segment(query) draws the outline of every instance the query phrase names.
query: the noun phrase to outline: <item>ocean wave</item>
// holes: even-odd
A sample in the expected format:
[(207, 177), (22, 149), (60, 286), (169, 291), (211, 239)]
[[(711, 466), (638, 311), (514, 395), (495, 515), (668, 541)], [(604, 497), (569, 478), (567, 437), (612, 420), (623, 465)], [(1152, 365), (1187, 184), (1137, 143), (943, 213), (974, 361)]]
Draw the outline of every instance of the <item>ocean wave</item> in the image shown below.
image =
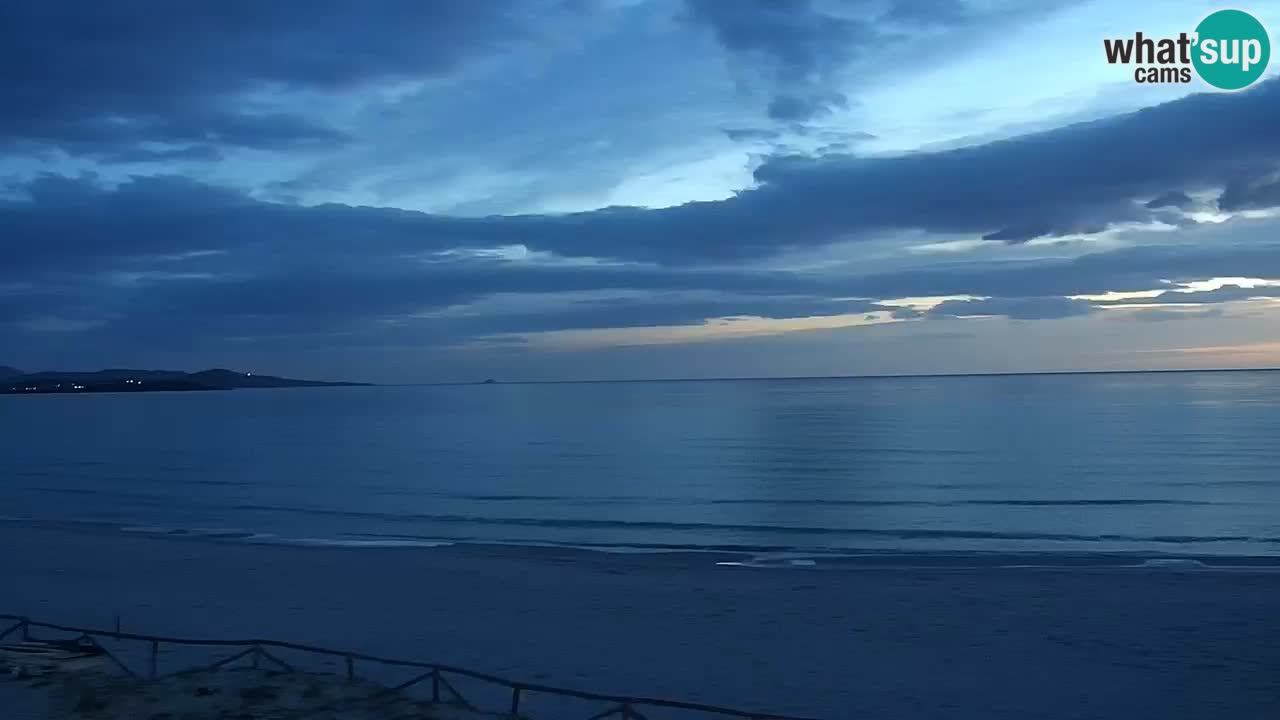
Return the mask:
[(924, 500), (798, 499), (726, 499), (710, 500), (710, 504), (718, 504), (834, 506), (866, 506), (871, 507), (908, 506), (948, 507), (972, 505), (983, 506), (1027, 506), (1031, 507), (1078, 506), (1132, 506), (1155, 505), (1179, 505), (1194, 506), (1222, 504), (1210, 501), (1170, 499), (1125, 498), (1121, 499), (963, 499), (943, 501)]
[(269, 537), (269, 535), (241, 529), (219, 528), (174, 528), (140, 525), (119, 527), (120, 532), (145, 534), (179, 536), (185, 536), (214, 539), (233, 539), (237, 540)]
[(1181, 499), (1138, 498), (988, 499), (924, 500), (918, 499), (835, 499), (813, 498), (719, 498), (711, 499), (675, 496), (593, 496), (550, 494), (531, 494), (419, 492), (409, 488), (376, 491), (377, 495), (397, 495), (430, 497), (451, 500), (500, 503), (507, 502), (566, 503), (580, 505), (611, 504), (712, 505), (737, 505), (839, 507), (933, 507), (988, 506), (1066, 507), (1079, 506), (1204, 506), (1231, 504), (1217, 501)]
[(351, 548), (355, 549), (366, 548), (432, 548), (452, 546), (455, 542), (446, 540), (395, 538), (346, 539), (342, 538), (291, 538), (265, 537), (258, 540), (259, 544), (268, 544), (307, 547)]
[[(713, 505), (820, 507), (934, 507), (938, 508), (976, 506), (1007, 507), (1129, 507), (1152, 506), (1218, 506), (1235, 504), (1221, 501), (1171, 498), (961, 498), (943, 500), (902, 498), (892, 499), (860, 498), (705, 498), (674, 496), (613, 495), (590, 496), (528, 493), (466, 493), (421, 491), (408, 487), (371, 490), (372, 495), (422, 497), (483, 503), (559, 503), (583, 506), (596, 505)], [(108, 498), (148, 504), (182, 504), (178, 496), (99, 487), (45, 487), (29, 486), (18, 488), (22, 491), (43, 494)], [(208, 479), (181, 479), (170, 484), (175, 486), (188, 485), (239, 487), (252, 485), (249, 481)], [(250, 506), (241, 509), (267, 509)], [(207, 502), (200, 507), (211, 507)]]
[(716, 563), (754, 568), (893, 569), (1078, 569), (1101, 568), (1144, 570), (1219, 570), (1280, 571), (1280, 557), (1266, 554), (1252, 555), (1222, 554), (1180, 550), (1048, 549), (1009, 550), (987, 549), (956, 550), (861, 548), (836, 545), (733, 542), (623, 542), (511, 537), (500, 539), (426, 534), (362, 532), (290, 536), (232, 528), (187, 528), (141, 525), (120, 525), (96, 521), (50, 522), (20, 517), (0, 516), (0, 522), (58, 530), (139, 535), (157, 539), (322, 549), (433, 549), (454, 546), (485, 546), (519, 548), (553, 548), (612, 554), (679, 554), (710, 555)]
[(235, 510), (382, 520), (427, 522), (450, 525), (466, 524), (571, 529), (619, 529), (727, 532), (764, 534), (876, 537), (912, 540), (931, 539), (1010, 540), (1084, 542), (1141, 542), (1171, 544), (1216, 543), (1228, 542), (1280, 544), (1280, 538), (1239, 535), (1206, 536), (1180, 535), (1078, 534), (1069, 533), (944, 529), (845, 528), (759, 524), (660, 521), (654, 520), (608, 520), (577, 518), (498, 517), (448, 514), (408, 514), (350, 511), (322, 508), (306, 508), (260, 505), (238, 505)]
[(1141, 567), (1184, 570), (1191, 569), (1203, 569), (1207, 567), (1205, 563), (1199, 560), (1184, 558), (1159, 558), (1144, 560), (1140, 565)]

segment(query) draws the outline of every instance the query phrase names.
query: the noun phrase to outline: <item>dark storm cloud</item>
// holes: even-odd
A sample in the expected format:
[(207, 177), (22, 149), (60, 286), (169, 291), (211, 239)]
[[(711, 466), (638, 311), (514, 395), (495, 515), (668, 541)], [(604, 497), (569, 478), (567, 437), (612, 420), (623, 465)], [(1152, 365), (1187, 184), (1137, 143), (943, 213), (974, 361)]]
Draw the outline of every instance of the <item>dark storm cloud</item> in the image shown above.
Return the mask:
[(0, 3), (0, 146), (57, 147), (69, 153), (109, 160), (148, 159), (138, 143), (167, 143), (194, 157), (208, 156), (218, 147), (278, 148), (343, 142), (343, 133), (299, 115), (261, 109), (252, 94), (258, 91), (338, 91), (373, 83), (451, 72), (472, 57), (503, 51), (504, 44), (527, 32), (528, 20), (537, 11), (564, 5), (556, 0), (526, 0), (516, 3), (429, 3), (401, 0), (365, 4), (330, 0), (226, 0), (214, 3), (177, 3), (164, 0), (124, 0), (117, 2), (42, 1)]

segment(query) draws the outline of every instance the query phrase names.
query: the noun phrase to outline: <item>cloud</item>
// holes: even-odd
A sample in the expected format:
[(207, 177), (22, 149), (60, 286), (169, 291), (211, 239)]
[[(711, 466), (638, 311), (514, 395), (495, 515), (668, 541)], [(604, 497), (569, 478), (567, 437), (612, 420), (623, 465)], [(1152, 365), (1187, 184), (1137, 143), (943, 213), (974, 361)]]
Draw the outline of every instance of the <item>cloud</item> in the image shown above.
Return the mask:
[(1035, 224), (1018, 227), (1009, 227), (981, 236), (984, 241), (998, 241), (1013, 244), (1021, 243), (1050, 234), (1052, 231), (1047, 224), (1033, 225)]
[(1138, 310), (1129, 316), (1141, 322), (1162, 322), (1182, 320), (1204, 319), (1221, 317), (1223, 313), (1222, 308), (1207, 308), (1198, 310), (1184, 310), (1162, 309)]
[[(1213, 304), (1263, 298), (1280, 297), (1280, 287), (1273, 286), (1251, 287), (1244, 287), (1237, 285), (1226, 285), (1215, 290), (1197, 291), (1168, 290), (1154, 297), (1098, 302), (1102, 305), (1151, 305), (1155, 306), (1170, 304)], [(1242, 262), (1238, 265), (1242, 267), (1246, 264)], [(1276, 269), (1273, 264), (1271, 270)]]
[(775, 120), (787, 122), (800, 122), (829, 113), (837, 109), (848, 108), (848, 100), (843, 94), (828, 91), (811, 93), (807, 95), (798, 95), (786, 94), (775, 97), (769, 104), (767, 110), (769, 117)]
[(1170, 191), (1162, 194), (1148, 201), (1144, 206), (1149, 209), (1157, 209), (1171, 207), (1185, 210), (1194, 207), (1195, 201), (1185, 193), (1180, 191)]
[[(386, 342), (390, 337), (443, 345), (486, 334), (606, 327), (695, 324), (709, 317), (739, 315), (787, 318), (889, 310), (899, 319), (920, 319), (907, 311), (881, 308), (876, 301), (905, 297), (978, 296), (988, 300), (943, 302), (923, 317), (993, 315), (1032, 320), (1085, 314), (1092, 305), (1065, 296), (1168, 287), (1166, 283), (1217, 277), (1280, 277), (1280, 246), (1274, 240), (1275, 221), (1240, 218), (1179, 229), (1176, 244), (1137, 246), (1075, 257), (948, 263), (873, 273), (854, 263), (811, 271), (759, 270), (785, 252), (875, 239), (884, 247), (892, 230), (952, 237), (965, 233), (1013, 244), (1045, 235), (1086, 234), (1119, 222), (1161, 219), (1192, 196), (1218, 194), (1221, 207), (1268, 208), (1280, 151), (1280, 130), (1272, 119), (1280, 104), (1280, 84), (1272, 81), (1246, 92), (1195, 96), (1126, 116), (968, 148), (875, 158), (840, 155), (768, 158), (756, 173), (757, 185), (728, 199), (659, 209), (620, 207), (570, 214), (458, 217), (386, 208), (268, 202), (253, 194), (172, 176), (136, 176), (114, 185), (94, 176), (44, 176), (0, 191), (0, 342), (15, 346), (57, 333), (103, 344), (194, 342), (193, 338), (274, 339), (305, 336), (299, 348), (334, 342)], [(1219, 303), (1241, 298), (1233, 290), (1170, 301)], [(1205, 126), (1230, 117), (1232, 132), (1205, 133)], [(1029, 258), (1012, 247), (1005, 258)]]
[[(25, 247), (12, 244), (23, 235), (6, 235), (2, 248), (14, 262), (0, 268), (0, 339), (16, 348), (56, 332), (102, 347), (129, 345), (176, 347), (196, 343), (293, 340), (294, 349), (342, 344), (443, 346), (489, 335), (592, 328), (695, 325), (708, 318), (745, 315), (779, 319), (886, 311), (899, 320), (950, 316), (999, 315), (1030, 321), (1086, 314), (1092, 305), (1065, 295), (1167, 287), (1163, 282), (1256, 274), (1280, 278), (1280, 245), (1247, 239), (1247, 235), (1270, 236), (1273, 222), (1244, 220), (1185, 232), (1204, 233), (1199, 244), (1136, 247), (1062, 259), (951, 264), (871, 274), (846, 268), (807, 272), (710, 266), (586, 262), (506, 253), (441, 252), (417, 245), (421, 214), (364, 208), (280, 206), (184, 181), (151, 177), (106, 191), (82, 180), (48, 180), (31, 186), (24, 219), (0, 211), (5, 227), (26, 229)], [(972, 294), (987, 300), (945, 302), (924, 313), (880, 305), (877, 299)], [(1224, 289), (1203, 293), (1166, 293), (1170, 301), (1218, 303), (1272, 292), (1272, 288)], [(58, 253), (41, 240), (58, 239)]]
[[(1154, 198), (1170, 193), (1222, 193), (1230, 206), (1246, 204), (1232, 199), (1242, 181), (1280, 168), (1280, 125), (1272, 120), (1280, 110), (1280, 81), (1272, 80), (1243, 93), (1196, 95), (1134, 113), (983, 145), (878, 158), (844, 155), (772, 157), (755, 170), (756, 186), (723, 201), (692, 203), (657, 211), (620, 207), (551, 218), (487, 222), (487, 229), (502, 235), (513, 227), (527, 245), (563, 254), (674, 262), (768, 257), (784, 251), (873, 238), (886, 231), (909, 229), (941, 234), (970, 234), (1017, 244), (1043, 236), (1090, 235), (1121, 223), (1167, 222), (1168, 209), (1144, 207)], [(1257, 209), (1272, 201), (1268, 186), (1253, 186), (1246, 206)], [(1222, 118), (1231, 118), (1231, 132), (1205, 133)]]
[(698, 325), (712, 318), (762, 318), (779, 320), (852, 314), (885, 309), (875, 303), (815, 297), (708, 296), (665, 294), (575, 301), (537, 311), (509, 312), (445, 319), (440, 323), (463, 336), (484, 336), (493, 334), (550, 332), (564, 330), (688, 326)]
[[(112, 190), (101, 190), (92, 178), (47, 177), (11, 192), (31, 194), (32, 202), (0, 204), (13, 266), (60, 262), (59, 257), (218, 249), (273, 242), (283, 252), (358, 252), (373, 248), (411, 253), (517, 245), (558, 255), (680, 265), (768, 258), (787, 251), (875, 238), (890, 230), (916, 230), (941, 234), (973, 234), (1016, 244), (1041, 236), (1094, 233), (1118, 223), (1163, 220), (1168, 210), (1144, 207), (1150, 200), (1166, 193), (1220, 192), (1225, 206), (1259, 208), (1273, 203), (1271, 185), (1240, 184), (1280, 168), (1280, 80), (1241, 93), (1197, 95), (1129, 115), (983, 145), (946, 151), (871, 158), (842, 155), (770, 158), (754, 173), (758, 185), (723, 201), (695, 202), (664, 209), (619, 207), (569, 214), (461, 218), (389, 209), (332, 205), (309, 207), (265, 202), (189, 180), (159, 177), (135, 178)], [(1203, 129), (1222, 117), (1231, 117), (1232, 132), (1206, 133)]]
[(758, 141), (773, 142), (780, 140), (782, 137), (782, 133), (776, 130), (752, 128), (724, 128), (723, 132), (728, 139), (738, 142)]
[(971, 18), (973, 11), (964, 0), (895, 0), (881, 19), (886, 22), (914, 26), (950, 25), (959, 24)]
[[(736, 202), (789, 225), (793, 244), (804, 241), (794, 227), (806, 220), (810, 241), (886, 228), (914, 228), (941, 233), (973, 233), (1008, 242), (1022, 242), (1039, 236), (1095, 233), (1113, 223), (1154, 221), (1158, 216), (1144, 204), (1157, 197), (1199, 191), (1222, 192), (1226, 209), (1272, 207), (1278, 202), (1273, 184), (1245, 184), (1280, 167), (1280, 126), (1271, 120), (1280, 108), (1280, 81), (1272, 80), (1244, 93), (1196, 95), (1134, 113), (973, 147), (889, 157), (773, 158), (755, 172), (760, 188), (738, 195)], [(1222, 118), (1230, 118), (1231, 132), (1205, 133)]]
[(769, 118), (785, 124), (801, 124), (856, 105), (847, 93), (860, 84), (859, 76), (879, 76), (909, 68), (944, 51), (951, 60), (988, 33), (1001, 34), (1010, 24), (1053, 11), (1065, 2), (1007, 0), (1003, 2), (971, 3), (964, 0), (890, 0), (874, 3), (852, 3), (833, 0), (685, 0), (686, 16), (696, 25), (709, 28), (748, 84), (761, 81), (771, 96), (766, 108)]
[[(1111, 291), (1142, 291), (1169, 287), (1168, 283), (1188, 282), (1207, 278), (1252, 276), (1267, 278), (1280, 277), (1280, 245), (1269, 239), (1277, 228), (1274, 221), (1238, 221), (1225, 228), (1198, 228), (1184, 232), (1195, 233), (1190, 240), (1202, 240), (1203, 246), (1190, 242), (1176, 245), (1148, 245), (1087, 254), (1069, 259), (967, 263), (908, 269), (862, 276), (847, 283), (849, 293), (879, 298), (966, 295), (1019, 298), (1102, 294)], [(1171, 302), (1192, 294), (1168, 293)], [(1231, 241), (1232, 231), (1243, 236)], [(1250, 240), (1250, 234), (1268, 239)], [(1232, 291), (1218, 296), (1227, 300)]]
[[(331, 93), (450, 73), (472, 59), (503, 52), (505, 45), (527, 36), (541, 12), (565, 13), (568, 4), (553, 0), (524, 0), (514, 3), (425, 3), (397, 0), (370, 5), (329, 0), (319, 2), (231, 0), (200, 8), (155, 0), (114, 3), (51, 0), (39, 3), (0, 3), (0, 65), (8, 70), (0, 91), (0, 143), (11, 150), (53, 148), (106, 161), (212, 157), (220, 147), (275, 149), (345, 142), (343, 130), (317, 122), (302, 109), (277, 107), (276, 99), (300, 93)], [(150, 148), (159, 155), (148, 157), (145, 142), (177, 147)]]
[(802, 121), (847, 105), (847, 97), (829, 87), (833, 74), (864, 48), (883, 41), (881, 34), (870, 20), (848, 17), (832, 12), (813, 0), (741, 0), (737, 2), (721, 2), (717, 0), (685, 0), (691, 18), (710, 27), (721, 44), (730, 52), (756, 63), (780, 93), (769, 103), (768, 114), (777, 121)]
[[(683, 268), (506, 258), (490, 253), (451, 252), (450, 224), (418, 213), (337, 206), (305, 207), (264, 202), (178, 178), (136, 178), (114, 189), (101, 188), (90, 178), (47, 178), (23, 187), (29, 200), (0, 206), (0, 218), (12, 231), (0, 244), (8, 261), (0, 270), (0, 286), (15, 288), (0, 297), (0, 326), (33, 329), (32, 318), (54, 316), (98, 326), (113, 341), (194, 335), (271, 337), (302, 332), (369, 332), (383, 322), (405, 322), (456, 338), (470, 333), (619, 325), (695, 323), (717, 315), (742, 314), (784, 318), (874, 310), (871, 302), (840, 300), (840, 279), (774, 271)], [(439, 311), (496, 296), (553, 297), (559, 300), (539, 306), (522, 299), (481, 316), (438, 316)], [(568, 302), (578, 293), (628, 295)]]
[(947, 300), (933, 307), (926, 314), (932, 316), (961, 317), (998, 315), (1020, 320), (1033, 320), (1056, 319), (1086, 315), (1095, 310), (1091, 303), (1062, 297), (1025, 297), (1021, 298), (996, 298), (965, 300)]
[[(334, 264), (279, 265), (263, 270), (176, 281), (162, 277), (152, 282), (146, 278), (127, 307), (131, 314), (147, 308), (184, 319), (226, 317), (357, 319), (425, 314), (497, 295), (563, 296), (604, 291), (642, 296), (572, 302), (575, 316), (614, 317), (617, 322), (632, 323), (643, 311), (670, 323), (676, 315), (695, 321), (722, 315), (757, 315), (769, 317), (794, 317), (876, 309), (872, 303), (840, 300), (829, 293), (831, 283), (807, 283), (805, 278), (766, 273), (701, 271), (687, 272), (638, 268), (551, 266), (495, 260), (472, 260), (419, 264), (382, 256), (354, 266)], [(503, 309), (507, 318), (529, 317), (527, 300), (524, 307)], [(128, 295), (105, 287), (107, 294)]]
[[(709, 317), (736, 315), (787, 318), (889, 310), (897, 320), (956, 315), (1002, 315), (1017, 319), (1044, 319), (1083, 314), (1091, 305), (1065, 296), (1151, 289), (1212, 277), (1280, 277), (1280, 245), (1271, 240), (1277, 222), (1245, 219), (1184, 230), (1180, 245), (1134, 247), (1060, 259), (955, 263), (872, 273), (845, 266), (806, 272), (702, 264), (602, 263), (531, 254), (455, 250), (472, 224), (410, 212), (339, 206), (308, 207), (259, 202), (242, 194), (175, 178), (138, 178), (109, 190), (88, 179), (47, 178), (23, 187), (29, 199), (0, 205), (0, 223), (8, 229), (0, 244), (7, 261), (0, 269), (0, 339), (17, 347), (32, 333), (97, 328), (104, 346), (131, 341), (177, 343), (194, 338), (280, 338), (310, 332), (330, 343), (333, 332), (372, 343), (407, 334), (425, 342), (455, 343), (476, 335), (594, 327), (695, 324)], [(1274, 288), (1228, 288), (1196, 293), (1167, 293), (1150, 302), (1224, 303), (1274, 293)], [(989, 300), (945, 302), (925, 314), (879, 305), (877, 299), (976, 295)], [(515, 218), (537, 231), (540, 217)]]
[(1219, 198), (1218, 205), (1221, 210), (1230, 211), (1265, 209), (1280, 206), (1280, 174), (1273, 172), (1267, 175), (1238, 177), (1229, 183)]

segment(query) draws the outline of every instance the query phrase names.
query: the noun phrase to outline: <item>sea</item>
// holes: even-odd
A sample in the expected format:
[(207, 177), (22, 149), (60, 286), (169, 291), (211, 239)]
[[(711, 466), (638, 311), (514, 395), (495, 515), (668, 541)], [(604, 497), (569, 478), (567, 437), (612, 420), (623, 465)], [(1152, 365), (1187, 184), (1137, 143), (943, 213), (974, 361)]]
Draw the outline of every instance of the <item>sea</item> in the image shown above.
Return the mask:
[(830, 558), (1083, 558), (1154, 562), (1221, 558), (1280, 559), (1280, 372), (1197, 372), (349, 387), (209, 392), (0, 397), (0, 522), (187, 537), (220, 542), (379, 548), (467, 543), (564, 546), (609, 552), (735, 551), (761, 562), (803, 563)]

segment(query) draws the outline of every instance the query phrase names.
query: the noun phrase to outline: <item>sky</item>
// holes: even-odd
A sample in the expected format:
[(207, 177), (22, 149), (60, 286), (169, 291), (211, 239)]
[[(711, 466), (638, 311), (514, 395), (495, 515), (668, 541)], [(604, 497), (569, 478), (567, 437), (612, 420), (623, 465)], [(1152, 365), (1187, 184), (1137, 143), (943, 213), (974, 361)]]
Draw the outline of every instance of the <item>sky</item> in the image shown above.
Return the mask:
[[(1280, 61), (1248, 89), (1225, 93), (1205, 84), (1135, 84), (1132, 68), (1106, 63), (1103, 38), (1176, 36), (1222, 6), (1189, 0), (1142, 4), (1099, 0), (376, 0), (223, 0), (217, 2), (17, 0), (0, 4), (0, 360), (27, 371), (126, 367), (192, 370), (215, 367), (293, 376), (387, 382), (610, 379), (1280, 367)], [(1280, 0), (1241, 5), (1271, 28), (1280, 27)]]

